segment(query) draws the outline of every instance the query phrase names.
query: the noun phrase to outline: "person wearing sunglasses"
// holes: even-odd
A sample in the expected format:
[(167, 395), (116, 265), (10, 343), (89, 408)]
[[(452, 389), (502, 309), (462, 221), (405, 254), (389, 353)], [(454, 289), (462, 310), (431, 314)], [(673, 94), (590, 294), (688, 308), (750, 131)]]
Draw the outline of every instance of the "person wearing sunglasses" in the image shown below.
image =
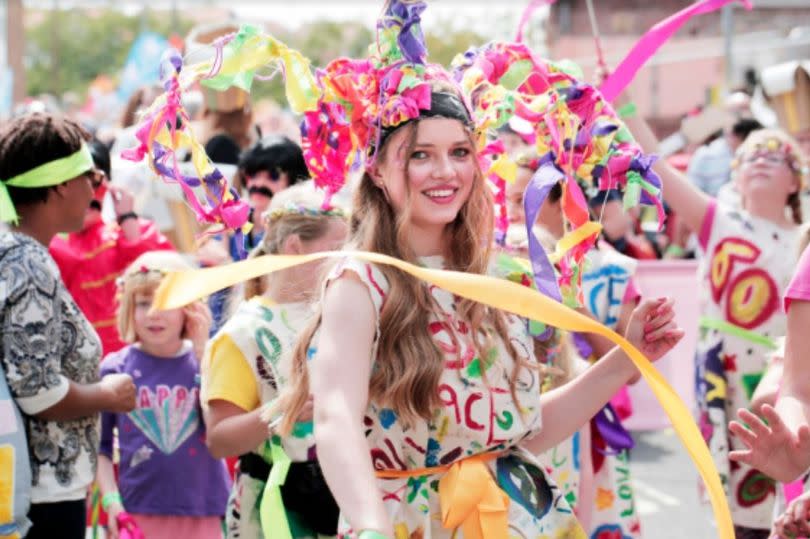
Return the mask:
[[(29, 113), (0, 126), (0, 222), (8, 223), (11, 231), (0, 233), (0, 331), (4, 342), (0, 355), (0, 373), (12, 399), (4, 398), (7, 414), (2, 414), (3, 448), (0, 473), (4, 487), (0, 498), (8, 510), (0, 515), (0, 534), (10, 537), (82, 539), (85, 535), (85, 495), (94, 475), (98, 449), (99, 411), (128, 412), (136, 406), (136, 389), (129, 374), (116, 374), (100, 379), (101, 346), (94, 330), (59, 279), (59, 271), (46, 250), (53, 236), (81, 229), (85, 210), (92, 198), (93, 159), (87, 141), (89, 134), (75, 121), (51, 114)], [(18, 406), (24, 426), (16, 430), (13, 410)]]
[[(264, 137), (241, 154), (238, 164), (238, 169), (234, 183), (237, 189), (242, 189), (250, 207), (249, 219), (253, 226), (244, 236), (244, 244), (237, 245), (238, 236), (230, 234), (227, 238), (219, 235), (208, 237), (198, 250), (197, 255), (202, 266), (213, 266), (240, 260), (242, 253), (248, 253), (261, 244), (265, 229), (264, 213), (269, 209), (270, 202), (274, 195), (291, 186), (309, 179), (309, 172), (306, 166), (301, 147), (290, 139), (284, 136), (273, 134)], [(214, 319), (212, 334), (224, 323), (225, 314), (230, 293), (227, 289), (212, 295), (209, 303)]]
[[(152, 221), (139, 217), (133, 210), (135, 200), (129, 191), (121, 187), (111, 184), (111, 169), (110, 152), (103, 143), (94, 140), (87, 143), (95, 166), (87, 172), (93, 191), (93, 196), (84, 210), (83, 226), (79, 231), (55, 236), (50, 242), (49, 250), (58, 266), (65, 285), (84, 314), (90, 321), (101, 339), (104, 355), (117, 351), (125, 345), (119, 337), (115, 321), (116, 297), (116, 280), (126, 267), (142, 254), (154, 250), (174, 250), (173, 246)], [(118, 221), (107, 224), (102, 217), (102, 208), (108, 192)]]

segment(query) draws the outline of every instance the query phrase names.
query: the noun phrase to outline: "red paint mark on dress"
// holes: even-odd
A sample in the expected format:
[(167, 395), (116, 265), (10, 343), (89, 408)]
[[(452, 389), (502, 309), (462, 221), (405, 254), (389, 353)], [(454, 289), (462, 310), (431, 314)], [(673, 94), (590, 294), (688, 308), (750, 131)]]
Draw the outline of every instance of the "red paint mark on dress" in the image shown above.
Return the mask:
[(488, 445), (496, 445), (505, 442), (505, 439), (495, 438), (494, 434), (495, 428), (495, 424), (497, 417), (497, 410), (494, 401), (494, 395), (507, 393), (507, 391), (499, 388), (490, 388), (488, 393), (489, 401), (489, 422)]
[(411, 437), (405, 437), (405, 442), (410, 446), (422, 454), (426, 454), (426, 449), (416, 443)]
[(397, 453), (396, 448), (390, 439), (387, 438), (383, 441), (388, 448), (390, 452), (392, 457), (396, 460), (396, 462), (399, 467), (399, 469), (403, 470), (407, 469), (407, 465), (403, 462)]
[(374, 277), (372, 271), (371, 265), (366, 264), (366, 268), (367, 278), (383, 300), (385, 299), (386, 295), (383, 290), (377, 282)]
[(465, 406), (465, 423), (467, 427), (473, 430), (481, 431), (485, 430), (486, 426), (475, 421), (472, 417), (472, 407), (474, 403), (482, 399), (483, 395), (479, 393), (472, 393), (467, 399)]

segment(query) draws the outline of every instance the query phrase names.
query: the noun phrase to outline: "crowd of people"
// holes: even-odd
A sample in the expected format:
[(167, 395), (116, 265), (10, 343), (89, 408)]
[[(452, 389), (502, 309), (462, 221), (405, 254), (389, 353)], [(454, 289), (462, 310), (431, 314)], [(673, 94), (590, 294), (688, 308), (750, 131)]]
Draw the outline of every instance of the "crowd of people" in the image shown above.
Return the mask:
[[(401, 71), (413, 57), (407, 35), (418, 41), (418, 25), (391, 25), (406, 7), (393, 0), (371, 72), (412, 77), (363, 113), (322, 105), (322, 116), (344, 114), (353, 177), (343, 177), (330, 204), (325, 205), (309, 132), (300, 140), (255, 128), (248, 91), (236, 88), (217, 94), (203, 88), (189, 127), (250, 207), (243, 233), (220, 231), (188, 240), (188, 215), (162, 200), (178, 227), (161, 227), (158, 205), (135, 206), (150, 169), (125, 167), (117, 161), (121, 150), (138, 143), (138, 120), (166, 88), (147, 86), (133, 96), (115, 139), (99, 140), (77, 121), (57, 113), (24, 111), (0, 125), (0, 217), (9, 229), (0, 233), (0, 418), (0, 537), (80, 539), (92, 523), (113, 539), (327, 537), (390, 538), (638, 538), (656, 533), (642, 529), (632, 486), (632, 438), (620, 424), (634, 412), (626, 388), (641, 376), (624, 351), (602, 336), (563, 331), (460, 296), (385, 264), (369, 261), (362, 253), (386, 255), (425, 268), (491, 276), (539, 289), (532, 241), (552, 256), (572, 231), (572, 186), (556, 179), (538, 206), (528, 200), (548, 164), (541, 142), (507, 121), (487, 135), (515, 163), (515, 177), (495, 197), (482, 163), (473, 110), (476, 99), (439, 66)], [(647, 167), (661, 179), (667, 228), (653, 232), (646, 213), (615, 187), (583, 189), (585, 218), (602, 226), (582, 265), (568, 268), (566, 258), (550, 256), (560, 284), (582, 279), (579, 294), (563, 298), (571, 307), (622, 335), (652, 362), (668, 354), (685, 335), (666, 290), (641, 292), (634, 278), (640, 259), (700, 257), (700, 335), (694, 364), (697, 393), (696, 420), (721, 474), (737, 539), (810, 536), (810, 388), (800, 335), (810, 321), (810, 229), (802, 226), (810, 137), (787, 126), (766, 128), (739, 109), (736, 118), (695, 152), (686, 171), (661, 158)], [(243, 258), (334, 252), (343, 253), (248, 279), (183, 307), (161, 311), (152, 306), (166, 274), (227, 265)], [(624, 93), (615, 105), (639, 149), (654, 155), (660, 141)], [(359, 96), (363, 89), (335, 86), (334, 91)], [(677, 358), (682, 368), (692, 368), (692, 358)], [(412, 107), (413, 88), (425, 90)]]

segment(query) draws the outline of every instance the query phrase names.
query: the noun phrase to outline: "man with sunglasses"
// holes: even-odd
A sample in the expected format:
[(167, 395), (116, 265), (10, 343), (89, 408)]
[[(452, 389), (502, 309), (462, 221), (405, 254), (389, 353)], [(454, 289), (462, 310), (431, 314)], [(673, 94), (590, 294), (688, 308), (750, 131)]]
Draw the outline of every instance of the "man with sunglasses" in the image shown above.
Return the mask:
[[(242, 188), (250, 207), (249, 219), (253, 226), (249, 232), (244, 235), (244, 245), (237, 245), (237, 236), (230, 235), (226, 238), (221, 236), (208, 237), (197, 253), (201, 266), (214, 266), (231, 262), (241, 259), (240, 252), (248, 253), (261, 244), (265, 229), (264, 214), (269, 207), (273, 195), (295, 184), (309, 179), (309, 173), (300, 146), (287, 137), (279, 135), (267, 135), (243, 152), (238, 161), (238, 171), (234, 182), (237, 188)], [(213, 315), (212, 334), (216, 332), (224, 321), (224, 315), (230, 291), (226, 289), (210, 296), (209, 304)]]
[[(101, 339), (104, 356), (125, 346), (118, 336), (115, 313), (117, 308), (116, 295), (116, 279), (127, 266), (143, 253), (154, 250), (174, 250), (172, 244), (160, 232), (153, 222), (139, 217), (133, 210), (134, 200), (132, 194), (125, 189), (110, 184), (111, 173), (110, 154), (106, 146), (98, 141), (88, 142), (95, 168), (88, 172), (94, 192), (93, 198), (85, 211), (83, 228), (78, 232), (54, 236), (49, 246), (50, 253), (58, 265), (64, 283), (78, 305), (95, 329)], [(102, 205), (108, 191), (117, 217), (117, 223), (106, 223), (102, 218)]]

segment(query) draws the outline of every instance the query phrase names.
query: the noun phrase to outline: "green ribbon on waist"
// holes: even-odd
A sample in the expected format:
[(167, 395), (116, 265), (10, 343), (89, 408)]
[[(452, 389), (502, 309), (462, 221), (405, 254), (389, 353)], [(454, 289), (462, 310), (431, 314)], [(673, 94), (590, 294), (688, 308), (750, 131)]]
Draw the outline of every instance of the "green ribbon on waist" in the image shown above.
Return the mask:
[(291, 460), (282, 447), (280, 437), (274, 435), (270, 442), (270, 451), (273, 464), (265, 487), (260, 505), (260, 520), (264, 537), (271, 539), (293, 539), (282, 499), (280, 487), (284, 484), (290, 466)]

